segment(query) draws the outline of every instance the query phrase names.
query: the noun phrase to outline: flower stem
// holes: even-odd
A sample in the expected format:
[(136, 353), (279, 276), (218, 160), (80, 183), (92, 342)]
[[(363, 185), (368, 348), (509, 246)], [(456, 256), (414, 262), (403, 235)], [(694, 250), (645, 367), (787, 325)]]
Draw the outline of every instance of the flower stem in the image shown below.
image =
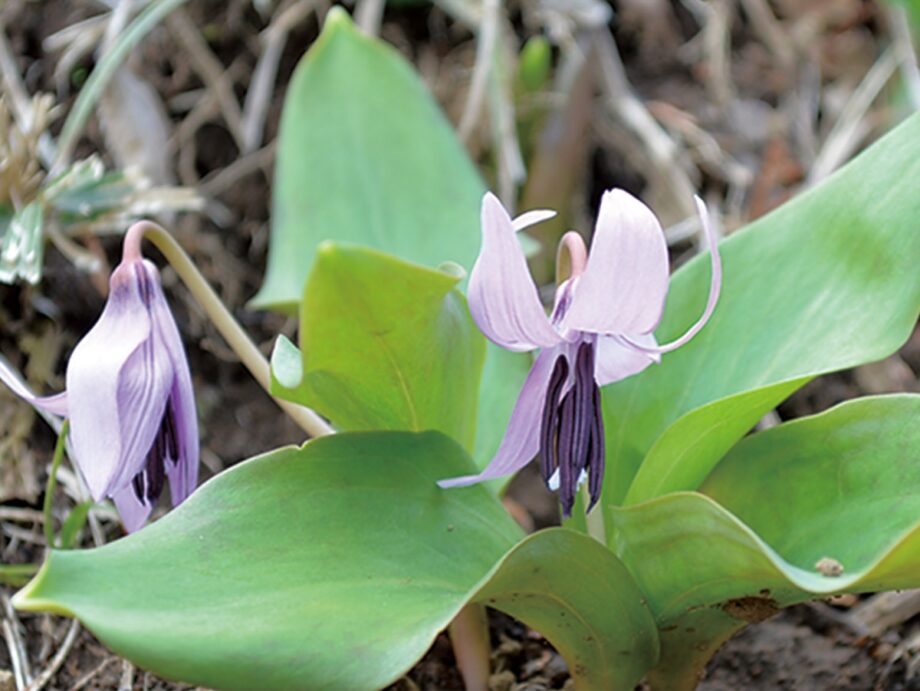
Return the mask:
[(466, 691), (488, 691), (490, 672), (491, 650), (488, 621), (485, 609), (482, 605), (472, 603), (465, 606), (452, 621), (448, 628), (449, 635), (458, 668), (463, 679)]
[[(143, 236), (155, 245), (178, 274), (196, 300), (206, 312), (211, 321), (262, 388), (271, 396), (270, 385), (270, 366), (262, 354), (232, 315), (186, 253), (174, 238), (160, 226), (150, 221), (140, 221), (129, 228), (125, 237), (125, 252), (133, 252)], [(316, 413), (308, 408), (274, 398), (277, 405), (300, 427), (312, 437), (324, 436), (334, 432), (330, 425)]]
[(69, 419), (65, 419), (58, 435), (48, 479), (46, 485), (43, 506), (43, 526), (47, 547), (50, 549), (55, 547), (55, 534), (52, 515), (53, 498), (57, 482), (57, 473), (62, 461), (64, 454), (66, 438), (69, 431)]
[[(599, 506), (595, 506), (594, 509), (585, 516), (586, 525), (588, 534), (607, 547), (606, 530), (604, 520), (604, 516)], [(590, 502), (590, 496), (588, 491), (587, 484), (582, 487), (584, 494), (584, 505), (588, 506)]]

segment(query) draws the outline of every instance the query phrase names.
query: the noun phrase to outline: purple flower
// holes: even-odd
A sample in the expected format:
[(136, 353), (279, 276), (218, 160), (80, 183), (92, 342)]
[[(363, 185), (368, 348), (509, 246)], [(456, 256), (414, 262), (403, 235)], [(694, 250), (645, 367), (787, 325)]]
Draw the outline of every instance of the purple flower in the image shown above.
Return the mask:
[(641, 372), (664, 353), (684, 345), (705, 325), (715, 308), (721, 285), (721, 263), (706, 209), (701, 200), (695, 199), (711, 250), (711, 282), (709, 298), (702, 317), (681, 337), (667, 345), (658, 345), (653, 333), (661, 318), (669, 281), (668, 251), (661, 226), (650, 209), (623, 190), (608, 190), (603, 196), (589, 255), (579, 234), (569, 231), (561, 241), (559, 258), (571, 264), (571, 274), (558, 284), (551, 316), (546, 315), (514, 232), (553, 215), (550, 211), (532, 211), (513, 221), (497, 198), (488, 192), (482, 201), (482, 249), (470, 276), (468, 296), (472, 316), (483, 333), (493, 342), (512, 351), (541, 350), (521, 390), (504, 437), (494, 458), (481, 474), (440, 481), (442, 487), (462, 486), (510, 474), (525, 465), (539, 452), (542, 478), (550, 489), (558, 489), (564, 515), (570, 515), (579, 485), (587, 479), (591, 509), (600, 498), (605, 456), (600, 387)]
[(181, 339), (163, 293), (157, 269), (140, 255), (140, 233), (129, 231), (125, 241), (123, 259), (110, 278), (110, 293), (100, 319), (75, 347), (66, 369), (66, 392), (50, 397), (37, 397), (0, 363), (0, 377), (15, 393), (38, 408), (70, 418), (70, 441), (74, 459), (95, 501), (111, 496), (128, 531), (140, 529), (148, 518), (168, 479), (173, 505), (177, 505), (192, 493), (197, 483), (199, 454), (197, 419), (190, 374)]

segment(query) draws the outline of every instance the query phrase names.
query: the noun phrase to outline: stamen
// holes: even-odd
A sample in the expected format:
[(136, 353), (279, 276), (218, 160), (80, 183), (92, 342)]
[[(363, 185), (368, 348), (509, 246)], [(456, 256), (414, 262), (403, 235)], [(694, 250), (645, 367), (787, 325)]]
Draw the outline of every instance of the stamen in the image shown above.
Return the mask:
[(566, 355), (558, 355), (550, 377), (542, 413), (540, 434), (541, 474), (548, 488), (558, 492), (564, 517), (571, 516), (576, 494), (583, 481), (588, 480), (591, 500), (588, 512), (599, 500), (604, 470), (604, 437), (599, 388), (594, 377), (596, 353), (596, 343), (584, 340), (579, 344), (575, 359), (572, 385), (560, 401), (560, 395), (568, 379), (569, 365)]
[(146, 457), (144, 468), (132, 478), (132, 485), (136, 498), (144, 504), (150, 504), (157, 501), (165, 486), (165, 460), (170, 457), (174, 464), (178, 462), (178, 446), (175, 431), (175, 424), (171, 402), (168, 401), (160, 426)]
[(137, 499), (142, 503), (146, 504), (145, 479), (145, 470), (143, 470), (136, 474), (132, 479), (132, 488)]
[(549, 484), (551, 477), (558, 467), (558, 458), (556, 442), (558, 427), (557, 409), (559, 405), (559, 395), (568, 376), (569, 367), (565, 355), (560, 355), (556, 361), (549, 382), (541, 420), (540, 451), (540, 462), (541, 474), (545, 483)]
[(600, 499), (605, 469), (605, 438), (602, 412), (600, 388), (593, 382), (593, 408), (588, 466), (588, 485), (590, 500), (587, 512), (591, 510)]
[(575, 402), (576, 390), (574, 385), (565, 395), (560, 404), (558, 412), (558, 445), (557, 454), (560, 477), (559, 499), (563, 509), (563, 515), (569, 518), (574, 502), (576, 488), (575, 481), (577, 476), (573, 471), (574, 466), (572, 453), (574, 445), (575, 421)]
[(171, 399), (168, 399), (163, 421), (160, 433), (164, 436), (165, 440), (166, 455), (174, 465), (179, 463), (178, 441), (175, 420), (175, 416)]
[(574, 391), (574, 422), (573, 445), (571, 456), (573, 477), (579, 477), (588, 464), (588, 456), (592, 421), (594, 374), (594, 345), (590, 343), (582, 343), (579, 347), (576, 358)]

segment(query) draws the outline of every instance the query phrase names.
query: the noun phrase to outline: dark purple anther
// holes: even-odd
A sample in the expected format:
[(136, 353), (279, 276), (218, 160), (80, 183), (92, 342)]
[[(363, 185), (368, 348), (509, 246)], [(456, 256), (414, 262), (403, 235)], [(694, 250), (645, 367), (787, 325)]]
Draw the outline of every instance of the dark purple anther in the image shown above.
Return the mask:
[[(578, 346), (571, 380), (568, 376), (569, 370), (567, 355), (563, 354), (558, 356), (549, 381), (541, 422), (541, 471), (544, 481), (550, 489), (558, 489), (564, 516), (571, 515), (576, 493), (584, 479), (589, 479), (589, 489), (594, 488), (591, 494), (591, 507), (598, 501), (604, 463), (603, 435), (599, 391), (594, 377), (595, 362), (595, 343), (583, 342)], [(569, 387), (563, 395), (566, 383)]]
[(558, 432), (558, 406), (561, 392), (568, 377), (569, 367), (565, 356), (559, 356), (555, 362), (548, 386), (546, 399), (542, 412), (540, 445), (541, 473), (544, 482), (548, 483), (558, 467), (556, 436)]

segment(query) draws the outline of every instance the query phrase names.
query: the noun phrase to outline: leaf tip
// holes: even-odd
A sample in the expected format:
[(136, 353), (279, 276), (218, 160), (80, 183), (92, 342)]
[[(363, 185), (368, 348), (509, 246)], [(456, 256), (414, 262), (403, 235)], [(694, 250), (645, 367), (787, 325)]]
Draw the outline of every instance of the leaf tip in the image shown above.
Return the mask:
[(331, 32), (346, 28), (353, 28), (352, 18), (343, 7), (336, 5), (329, 10), (326, 15), (323, 27), (323, 33)]
[(277, 337), (271, 356), (271, 372), (277, 382), (286, 389), (295, 389), (301, 384), (303, 377), (303, 362), (301, 352), (288, 338), (282, 334)]

